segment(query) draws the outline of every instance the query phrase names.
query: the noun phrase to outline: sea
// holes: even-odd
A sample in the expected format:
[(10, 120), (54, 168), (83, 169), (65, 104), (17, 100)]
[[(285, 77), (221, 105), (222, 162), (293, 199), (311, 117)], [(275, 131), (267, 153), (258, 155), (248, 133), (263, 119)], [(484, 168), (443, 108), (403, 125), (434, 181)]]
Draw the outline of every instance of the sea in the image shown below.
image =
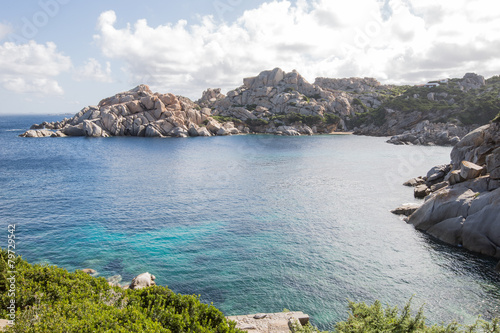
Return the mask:
[(439, 242), (416, 229), (389, 211), (403, 203), (415, 202), (412, 188), (401, 185), (408, 179), (425, 174), (433, 166), (450, 162), (450, 147), (397, 146), (386, 143), (387, 138), (347, 135), (327, 135), (288, 137), (266, 135), (184, 138), (147, 138), (125, 137), (101, 138), (23, 138), (18, 136), (36, 122), (61, 120), (63, 116), (0, 116), (0, 229), (0, 246), (7, 247), (8, 225), (16, 225), (16, 252), (31, 263), (55, 265), (71, 271), (86, 268), (96, 269), (98, 276), (121, 278), (124, 285), (139, 273), (148, 272), (156, 276), (157, 284), (167, 286), (177, 293), (198, 295), (204, 303), (212, 303), (227, 315), (278, 312), (286, 310), (301, 311), (310, 315), (312, 323), (325, 331), (348, 317), (348, 301), (372, 303), (378, 299), (385, 305), (402, 307), (411, 299), (415, 311), (422, 306), (428, 323), (473, 323), (480, 315), (487, 320), (500, 315), (500, 275), (494, 271), (496, 260)]

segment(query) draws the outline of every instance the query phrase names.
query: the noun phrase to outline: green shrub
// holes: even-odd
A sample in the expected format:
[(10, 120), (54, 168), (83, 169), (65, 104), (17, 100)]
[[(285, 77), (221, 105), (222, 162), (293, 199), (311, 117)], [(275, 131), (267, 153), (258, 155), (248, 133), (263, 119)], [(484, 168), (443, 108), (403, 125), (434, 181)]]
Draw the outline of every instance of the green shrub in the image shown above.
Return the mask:
[(251, 128), (253, 128), (268, 125), (269, 123), (269, 121), (262, 119), (248, 119), (244, 122)]
[(500, 112), (499, 112), (496, 117), (491, 121), (495, 122), (500, 122)]
[(361, 106), (364, 111), (367, 112), (368, 110), (367, 106), (358, 98), (354, 98), (353, 101), (353, 105), (357, 105)]
[(249, 111), (254, 111), (257, 107), (259, 105), (255, 104), (248, 104), (250, 105), (246, 105), (246, 109)]
[[(71, 272), (54, 266), (31, 265), (17, 256), (16, 261), (16, 318), (15, 325), (9, 328), (7, 332), (135, 332), (230, 332), (242, 332), (234, 328), (234, 322), (227, 322), (223, 314), (213, 306), (201, 303), (198, 297), (176, 294), (167, 288), (158, 286), (137, 290), (124, 290), (118, 287), (111, 287), (104, 278), (94, 278), (80, 271)], [(0, 317), (7, 318), (7, 305), (10, 301), (8, 294), (7, 252), (2, 249), (0, 257), (0, 304)]]
[(242, 124), (243, 122), (239, 119), (233, 117), (227, 116), (213, 116), (211, 117), (221, 123), (230, 122), (232, 122), (236, 124)]
[(332, 124), (337, 124), (339, 123), (341, 118), (337, 115), (328, 113), (326, 114), (325, 115), (325, 121), (326, 123), (331, 125)]

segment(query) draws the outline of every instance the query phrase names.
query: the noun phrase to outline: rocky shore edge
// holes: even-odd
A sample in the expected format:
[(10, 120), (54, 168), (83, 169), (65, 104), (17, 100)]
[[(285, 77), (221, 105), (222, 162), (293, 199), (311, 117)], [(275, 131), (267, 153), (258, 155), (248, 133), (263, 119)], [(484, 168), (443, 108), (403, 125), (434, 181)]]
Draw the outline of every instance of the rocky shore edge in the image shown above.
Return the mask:
[[(495, 258), (500, 260), (500, 122), (493, 122), (469, 133), (455, 145), (451, 152), (451, 163), (433, 167), (425, 176), (412, 179), (403, 185), (414, 186), (414, 195), (418, 198), (424, 198), (424, 202), (420, 205), (404, 205), (394, 210), (393, 213), (408, 216), (404, 219), (416, 228), (448, 244), (464, 248), (474, 252)], [(500, 261), (495, 270), (500, 271)]]

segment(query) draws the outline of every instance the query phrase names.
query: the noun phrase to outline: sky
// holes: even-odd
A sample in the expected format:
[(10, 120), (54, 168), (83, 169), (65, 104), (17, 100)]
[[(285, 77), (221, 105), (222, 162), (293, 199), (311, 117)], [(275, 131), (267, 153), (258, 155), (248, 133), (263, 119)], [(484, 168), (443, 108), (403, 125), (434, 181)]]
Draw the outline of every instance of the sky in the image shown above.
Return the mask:
[(374, 77), (383, 83), (404, 84), (420, 84), (432, 80), (451, 77), (462, 77), (465, 73), (474, 72), (489, 77), (500, 74), (500, 3), (496, 0), (210, 0), (163, 1), (159, 0), (109, 0), (93, 1), (71, 0), (1, 0), (0, 21), (0, 114), (74, 114), (87, 105), (96, 105), (101, 99), (146, 83), (155, 91), (183, 95), (197, 101), (206, 88), (221, 88), (224, 93), (241, 85), (244, 77), (256, 76), (262, 71), (279, 67), (288, 72), (295, 69), (311, 83), (317, 77)]

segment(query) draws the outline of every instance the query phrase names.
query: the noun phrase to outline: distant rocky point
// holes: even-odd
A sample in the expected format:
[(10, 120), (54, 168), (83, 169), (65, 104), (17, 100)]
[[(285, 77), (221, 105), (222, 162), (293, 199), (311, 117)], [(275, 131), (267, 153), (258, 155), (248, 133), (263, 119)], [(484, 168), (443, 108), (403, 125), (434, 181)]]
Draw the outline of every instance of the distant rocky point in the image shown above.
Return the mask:
[[(317, 78), (312, 85), (296, 71), (287, 73), (279, 68), (262, 72), (256, 76), (243, 79), (243, 85), (223, 95), (220, 88), (206, 89), (199, 100), (194, 102), (184, 97), (171, 94), (153, 93), (147, 85), (141, 85), (133, 89), (102, 100), (97, 106), (88, 106), (71, 118), (56, 122), (37, 124), (20, 136), (27, 137), (44, 137), (81, 136), (98, 137), (121, 136), (170, 137), (205, 136), (262, 133), (280, 135), (306, 135), (353, 131), (359, 135), (393, 136), (388, 142), (396, 144), (441, 145), (454, 145), (470, 131), (487, 122), (500, 110), (500, 106), (491, 106), (491, 99), (500, 97), (500, 80), (496, 77), (486, 80), (480, 75), (468, 73), (461, 79), (442, 80), (431, 87), (384, 85), (373, 78), (347, 78), (341, 79)], [(480, 111), (474, 109), (476, 104)]]

